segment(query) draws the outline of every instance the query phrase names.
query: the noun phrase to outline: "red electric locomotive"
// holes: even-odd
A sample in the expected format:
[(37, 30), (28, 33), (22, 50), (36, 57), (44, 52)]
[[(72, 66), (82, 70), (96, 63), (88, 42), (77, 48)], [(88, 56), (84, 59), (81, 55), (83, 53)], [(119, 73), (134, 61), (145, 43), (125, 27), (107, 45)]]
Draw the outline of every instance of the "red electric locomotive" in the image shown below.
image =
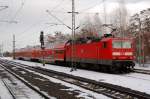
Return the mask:
[[(89, 65), (92, 66), (96, 65), (99, 69), (101, 69), (105, 71), (122, 71), (130, 69), (134, 67), (134, 65), (133, 58), (134, 60), (133, 53), (132, 41), (131, 39), (119, 38), (114, 38), (114, 37), (107, 34), (101, 39), (97, 40), (87, 39), (84, 43), (76, 41), (73, 47), (71, 43), (72, 42), (67, 42), (65, 47), (65, 51), (66, 57), (65, 55), (66, 61), (67, 62), (71, 62), (73, 58), (73, 60), (74, 62), (82, 64), (93, 64), (95, 65)], [(72, 50), (72, 46), (73, 48), (75, 50)]]

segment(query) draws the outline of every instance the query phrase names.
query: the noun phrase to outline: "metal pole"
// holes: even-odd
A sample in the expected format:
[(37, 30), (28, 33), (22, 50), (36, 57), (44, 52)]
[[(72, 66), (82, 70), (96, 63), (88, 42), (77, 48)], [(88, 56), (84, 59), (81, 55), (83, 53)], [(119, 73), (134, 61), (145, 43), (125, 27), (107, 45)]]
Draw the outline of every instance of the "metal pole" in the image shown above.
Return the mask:
[(0, 45), (0, 57), (4, 56), (2, 54), (2, 45)]
[(138, 19), (139, 23), (139, 66), (141, 66), (141, 56), (142, 58), (141, 53), (141, 25), (140, 18)]
[[(105, 25), (107, 20), (106, 13), (106, 7), (105, 0), (103, 0), (103, 4), (104, 16), (104, 23)], [(103, 31), (102, 35), (104, 35), (106, 32), (106, 27), (103, 27)]]
[(72, 55), (71, 66), (71, 70), (70, 71), (76, 70), (74, 69), (77, 67), (74, 67), (75, 63), (74, 65), (75, 52), (75, 45), (74, 47), (75, 41), (75, 4), (74, 0), (72, 0)]
[(45, 56), (44, 58), (45, 47), (42, 48), (42, 52), (43, 56), (42, 54), (43, 58), (43, 66), (45, 66)]
[(2, 46), (1, 48), (1, 52), (3, 58), (4, 56), (3, 51), (3, 47), (4, 47), (3, 44), (3, 42), (1, 46)]
[(17, 58), (15, 56), (15, 41), (16, 43), (15, 39), (15, 35), (13, 35), (13, 59)]
[(145, 59), (144, 52), (144, 44), (145, 46), (144, 41), (144, 33), (142, 36), (142, 63), (144, 68)]
[(45, 52), (44, 54), (45, 50), (45, 48), (44, 44), (45, 46), (44, 41), (44, 32), (42, 30), (40, 36), (41, 49), (42, 53), (41, 51), (42, 55), (42, 63), (44, 67), (45, 65), (45, 58), (44, 60), (45, 57), (44, 56)]
[(140, 32), (139, 35), (139, 66), (141, 66), (141, 41)]

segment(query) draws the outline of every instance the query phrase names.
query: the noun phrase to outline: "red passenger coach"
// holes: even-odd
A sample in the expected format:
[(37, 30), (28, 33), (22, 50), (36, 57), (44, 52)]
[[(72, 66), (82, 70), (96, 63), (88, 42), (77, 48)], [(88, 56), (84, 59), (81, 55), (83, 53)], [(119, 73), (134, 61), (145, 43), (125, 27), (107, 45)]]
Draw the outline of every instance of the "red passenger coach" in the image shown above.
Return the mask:
[(53, 51), (54, 59), (55, 63), (60, 63), (65, 62), (65, 43), (61, 44), (59, 44), (54, 47)]
[(15, 53), (17, 59), (28, 60), (30, 60), (32, 57), (32, 49), (31, 51), (27, 50), (23, 50), (25, 51), (19, 51)]
[(52, 49), (44, 48), (46, 49), (42, 50), (41, 49), (37, 51), (37, 52), (36, 56), (37, 55), (36, 59), (40, 60), (38, 61), (43, 61), (43, 57), (44, 55), (44, 59), (46, 63), (53, 63), (54, 61), (53, 50)]

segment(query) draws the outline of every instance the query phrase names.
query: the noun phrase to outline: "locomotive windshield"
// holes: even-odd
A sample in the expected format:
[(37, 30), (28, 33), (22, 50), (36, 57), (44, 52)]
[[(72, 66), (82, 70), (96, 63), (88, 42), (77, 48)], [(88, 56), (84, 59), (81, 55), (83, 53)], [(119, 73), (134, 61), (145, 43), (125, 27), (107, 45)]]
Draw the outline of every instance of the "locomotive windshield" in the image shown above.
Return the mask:
[(113, 48), (131, 48), (131, 41), (113, 41), (113, 42), (112, 45), (113, 43)]

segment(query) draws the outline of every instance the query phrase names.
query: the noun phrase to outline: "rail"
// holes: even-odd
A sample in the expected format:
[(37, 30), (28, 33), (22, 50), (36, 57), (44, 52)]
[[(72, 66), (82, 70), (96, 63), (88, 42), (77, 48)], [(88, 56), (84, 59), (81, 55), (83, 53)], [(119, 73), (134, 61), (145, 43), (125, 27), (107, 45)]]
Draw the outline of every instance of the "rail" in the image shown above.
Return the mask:
[(13, 99), (17, 99), (16, 96), (7, 83), (3, 78), (2, 81), (7, 89), (8, 89), (9, 92), (13, 98)]
[[(6, 67), (5, 68), (3, 64), (3, 67), (1, 64), (0, 66), (6, 70), (7, 71), (18, 79), (30, 88), (36, 92), (41, 96), (46, 99), (50, 99), (51, 98), (47, 95), (43, 93), (39, 90), (26, 81), (20, 77), (16, 74), (12, 72), (8, 69)], [(10, 93), (12, 92), (10, 91), (9, 91)], [(16, 99), (15, 97), (14, 99)], [(8, 88), (8, 87), (7, 86), (7, 88)], [(14, 97), (14, 96), (13, 95), (13, 97)]]
[(10, 61), (5, 61), (0, 60), (2, 62), (6, 64), (12, 65), (14, 66), (18, 65), (16, 66), (22, 66), (20, 67), (31, 69), (29, 70), (35, 71), (42, 74), (47, 75), (53, 76), (52, 75), (52, 73), (54, 78), (59, 79), (72, 84), (79, 86), (92, 91), (96, 92), (100, 94), (103, 94), (107, 96), (115, 99), (125, 98), (129, 98), (146, 99), (150, 99), (150, 95), (142, 92), (137, 91), (127, 88), (122, 87), (120, 86), (107, 83), (103, 82), (98, 82), (94, 80), (88, 79), (81, 77), (75, 76), (60, 72), (55, 71), (42, 68), (38, 67), (31, 67), (27, 65), (22, 64)]
[(146, 74), (150, 75), (150, 70), (137, 69), (134, 69), (133, 72), (139, 73)]

